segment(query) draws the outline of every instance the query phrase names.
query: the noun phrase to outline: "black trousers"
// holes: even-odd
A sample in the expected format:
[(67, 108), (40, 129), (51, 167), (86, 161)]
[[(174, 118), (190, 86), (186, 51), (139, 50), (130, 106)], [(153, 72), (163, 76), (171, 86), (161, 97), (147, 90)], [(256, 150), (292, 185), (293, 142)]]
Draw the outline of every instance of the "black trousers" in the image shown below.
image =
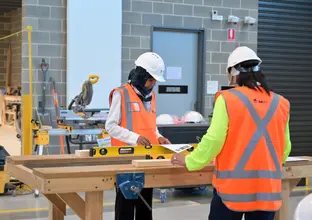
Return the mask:
[(222, 201), (220, 197), (217, 193), (215, 189), (213, 191), (213, 198), (211, 202), (210, 213), (208, 219), (211, 220), (242, 220), (243, 215), (245, 215), (245, 220), (274, 220), (275, 214), (275, 212), (258, 211), (250, 212), (235, 212), (231, 210), (230, 211)]
[[(152, 213), (145, 204), (139, 196), (139, 198), (135, 200), (125, 199), (121, 191), (117, 188), (116, 187), (116, 191), (115, 212), (115, 220), (152, 220)], [(153, 194), (153, 188), (144, 188), (141, 193), (142, 196), (150, 206), (151, 208), (152, 206)]]

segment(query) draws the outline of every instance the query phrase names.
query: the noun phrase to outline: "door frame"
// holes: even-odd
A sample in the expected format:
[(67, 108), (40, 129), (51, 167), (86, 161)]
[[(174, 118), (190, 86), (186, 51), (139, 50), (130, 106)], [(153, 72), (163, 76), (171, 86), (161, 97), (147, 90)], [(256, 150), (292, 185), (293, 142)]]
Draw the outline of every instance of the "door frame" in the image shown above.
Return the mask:
[(151, 26), (150, 45), (151, 51), (153, 51), (153, 32), (173, 32), (178, 33), (176, 32), (187, 33), (194, 33), (198, 34), (198, 39), (197, 58), (198, 56), (197, 63), (197, 88), (195, 106), (195, 111), (197, 111), (203, 115), (205, 110), (205, 105), (204, 107), (205, 99), (204, 89), (205, 87), (205, 74), (206, 52), (206, 34), (205, 29), (201, 28), (197, 29), (187, 28), (164, 27), (159, 26)]

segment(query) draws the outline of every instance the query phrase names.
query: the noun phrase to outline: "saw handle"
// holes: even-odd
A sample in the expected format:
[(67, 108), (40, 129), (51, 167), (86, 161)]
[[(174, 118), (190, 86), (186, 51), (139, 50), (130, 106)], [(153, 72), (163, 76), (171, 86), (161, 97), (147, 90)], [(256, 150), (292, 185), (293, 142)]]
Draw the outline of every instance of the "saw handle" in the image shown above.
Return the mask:
[(89, 81), (93, 84), (97, 83), (99, 79), (99, 76), (97, 75), (90, 75), (88, 78)]

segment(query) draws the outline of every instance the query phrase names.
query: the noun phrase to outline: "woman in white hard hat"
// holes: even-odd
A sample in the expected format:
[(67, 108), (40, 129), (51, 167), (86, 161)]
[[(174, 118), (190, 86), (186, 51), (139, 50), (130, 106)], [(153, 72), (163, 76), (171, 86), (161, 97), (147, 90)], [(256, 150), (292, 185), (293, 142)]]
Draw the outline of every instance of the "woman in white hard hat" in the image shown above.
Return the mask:
[[(147, 146), (163, 144), (170, 144), (170, 141), (159, 134), (156, 124), (156, 105), (155, 96), (153, 89), (157, 81), (164, 81), (163, 75), (165, 66), (161, 57), (157, 53), (148, 52), (139, 56), (135, 62), (136, 68), (129, 73), (129, 82), (122, 86), (111, 91), (109, 98), (110, 110), (108, 118), (105, 127), (111, 138), (111, 146), (118, 146), (138, 145)], [(117, 191), (115, 207), (115, 220), (146, 220), (152, 220), (152, 213), (140, 197), (136, 200), (126, 200), (117, 185)], [(151, 208), (152, 206), (153, 192), (153, 188), (144, 188), (141, 193), (142, 196)]]
[(243, 216), (248, 220), (273, 220), (276, 212), (281, 207), (282, 201), (281, 197), (282, 189), (281, 183), (282, 173), (282, 164), (287, 158), (291, 149), (289, 130), (289, 117), (290, 105), (287, 99), (271, 91), (260, 68), (261, 60), (254, 51), (247, 47), (237, 47), (228, 58), (227, 73), (229, 77), (229, 83), (236, 86), (231, 89), (222, 91), (215, 104), (212, 120), (209, 128), (196, 149), (190, 155), (178, 154), (172, 156), (172, 163), (186, 166), (188, 170), (192, 171), (201, 169), (215, 159), (215, 170), (213, 177), (214, 196), (211, 202), (209, 220), (241, 220)]

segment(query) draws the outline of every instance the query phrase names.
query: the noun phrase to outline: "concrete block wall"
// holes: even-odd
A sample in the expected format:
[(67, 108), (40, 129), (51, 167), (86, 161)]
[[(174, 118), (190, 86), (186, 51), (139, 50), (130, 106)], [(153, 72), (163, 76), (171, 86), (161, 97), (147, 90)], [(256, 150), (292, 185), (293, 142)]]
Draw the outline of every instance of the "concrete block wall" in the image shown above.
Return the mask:
[[(56, 89), (59, 96), (58, 98), (61, 107), (66, 105), (66, 34), (67, 30), (66, 23), (66, 10), (67, 0), (24, 0), (22, 7), (22, 27), (24, 28), (31, 24), (33, 29), (32, 34), (32, 48), (33, 84), (33, 106), (38, 108), (38, 102), (42, 100), (43, 74), (40, 67), (43, 57), (49, 65), (49, 69), (47, 73), (47, 80), (52, 77), (56, 83)], [(22, 94), (29, 94), (29, 64), (27, 32), (24, 32), (22, 39)], [(55, 121), (55, 108), (53, 104), (53, 99), (51, 91), (51, 86), (47, 86), (46, 106), (50, 112), (54, 121)], [(50, 144), (50, 153), (60, 153), (59, 148), (54, 146), (59, 146), (59, 138), (52, 138)], [(34, 118), (36, 115), (34, 110), (34, 112)]]
[[(33, 0), (31, 1), (23, 1), (22, 9), (22, 25), (24, 29), (27, 25), (31, 25), (33, 29), (32, 34), (33, 83), (36, 93), (34, 99), (34, 106), (38, 106), (38, 101), (41, 101), (42, 97), (43, 74), (40, 67), (43, 57), (49, 65), (49, 69), (47, 75), (48, 80), (51, 76), (56, 83), (56, 89), (59, 95), (60, 106), (65, 106), (66, 84), (66, 7), (67, 3), (66, 0)], [(29, 68), (28, 43), (27, 32), (24, 32), (22, 42), (22, 87), (24, 95), (29, 93)], [(55, 114), (51, 91), (51, 87), (48, 87), (48, 95), (51, 96), (46, 98), (46, 106), (52, 110)]]
[[(227, 79), (225, 74), (227, 59), (230, 52), (240, 45), (245, 45), (257, 50), (257, 25), (251, 26), (245, 25), (233, 26), (227, 22), (228, 15), (234, 14), (242, 19), (246, 16), (251, 16), (258, 19), (258, 0), (123, 0), (123, 7), (122, 68), (123, 72), (122, 79), (125, 82), (131, 69), (134, 65), (134, 60), (142, 53), (151, 50), (150, 45), (151, 26), (177, 27), (188, 28), (205, 28), (207, 37), (206, 42), (206, 68), (205, 72), (206, 80), (215, 80), (219, 81), (219, 85), (227, 85)], [(205, 100), (205, 111), (204, 115), (207, 117), (212, 110), (212, 104), (213, 96), (206, 95)], [(231, 42), (227, 41), (227, 29), (231, 27), (236, 29), (236, 42)], [(219, 15), (223, 15), (224, 21), (213, 21), (211, 14), (212, 10), (217, 10)]]
[[(11, 44), (12, 54), (11, 60), (12, 64), (11, 71), (11, 86), (20, 86), (21, 82), (21, 34), (14, 36), (0, 41), (0, 88), (5, 86), (6, 67), (7, 59), (7, 55), (9, 44)], [(2, 13), (0, 16), (0, 38), (19, 31), (21, 30), (21, 8), (7, 13)]]

